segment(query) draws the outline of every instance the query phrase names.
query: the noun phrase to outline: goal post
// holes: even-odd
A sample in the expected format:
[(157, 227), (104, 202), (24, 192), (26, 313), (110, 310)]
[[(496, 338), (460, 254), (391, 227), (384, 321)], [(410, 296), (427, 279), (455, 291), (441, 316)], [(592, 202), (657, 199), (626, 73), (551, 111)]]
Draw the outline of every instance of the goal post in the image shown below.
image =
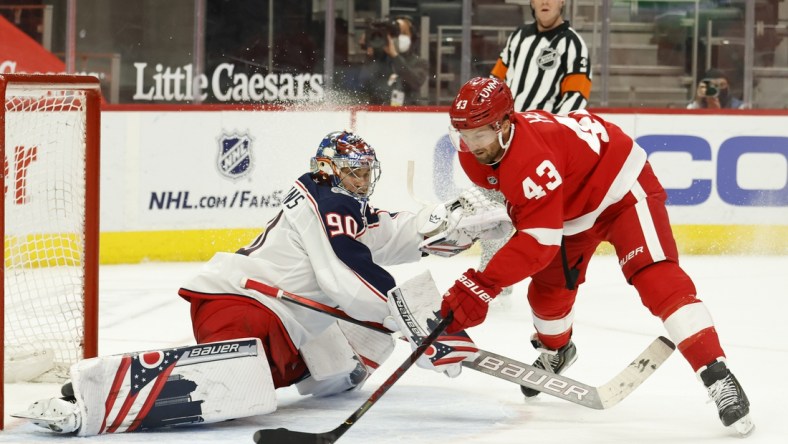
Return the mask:
[(0, 363), (0, 429), (4, 427), (5, 382), (36, 380), (63, 381), (67, 376), (69, 366), (80, 359), (98, 355), (98, 245), (99, 231), (100, 87), (98, 79), (92, 76), (0, 74), (0, 91), (4, 105), (0, 109), (0, 152), (3, 158), (4, 193), (0, 193), (0, 223), (4, 236), (2, 263), (3, 291), (0, 300), (0, 335), (3, 359)]

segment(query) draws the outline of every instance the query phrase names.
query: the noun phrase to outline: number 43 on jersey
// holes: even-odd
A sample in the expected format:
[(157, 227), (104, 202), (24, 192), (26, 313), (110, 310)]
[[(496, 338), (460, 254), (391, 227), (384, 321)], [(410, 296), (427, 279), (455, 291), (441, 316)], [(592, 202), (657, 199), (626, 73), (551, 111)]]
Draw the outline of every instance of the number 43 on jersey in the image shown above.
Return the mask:
[[(587, 144), (590, 149), (599, 155), (601, 147), (601, 142), (607, 142), (609, 137), (603, 125), (589, 116), (583, 115), (578, 121), (571, 117), (555, 116), (555, 120), (573, 130), (578, 137)], [(548, 180), (544, 187), (536, 183), (531, 176), (526, 177), (522, 184), (525, 197), (529, 199), (539, 199), (547, 195), (547, 191), (551, 191), (555, 189), (562, 183), (562, 179), (554, 164), (549, 160), (545, 160), (538, 165), (535, 172), (537, 177), (546, 177)], [(577, 115), (584, 114), (582, 110), (572, 114)], [(540, 118), (535, 121), (543, 121)]]

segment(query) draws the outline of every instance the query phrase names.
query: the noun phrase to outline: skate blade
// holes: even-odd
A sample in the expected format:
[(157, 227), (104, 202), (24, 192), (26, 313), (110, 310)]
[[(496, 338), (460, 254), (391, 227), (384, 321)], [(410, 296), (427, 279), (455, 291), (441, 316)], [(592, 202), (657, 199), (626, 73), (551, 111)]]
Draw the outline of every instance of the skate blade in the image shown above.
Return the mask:
[(32, 414), (27, 412), (18, 412), (10, 414), (11, 417), (27, 420), (40, 427), (60, 433), (70, 433), (77, 430), (78, 426), (75, 420), (61, 416), (44, 416), (36, 414)]
[(749, 413), (731, 425), (736, 431), (740, 436), (738, 437), (744, 438), (750, 435), (755, 430), (755, 426), (751, 419)]
[(17, 413), (12, 413), (8, 415), (15, 418), (30, 420), (38, 420), (42, 419), (45, 420), (50, 419), (52, 418), (47, 418), (45, 417), (43, 418), (39, 415), (26, 412), (15, 412)]

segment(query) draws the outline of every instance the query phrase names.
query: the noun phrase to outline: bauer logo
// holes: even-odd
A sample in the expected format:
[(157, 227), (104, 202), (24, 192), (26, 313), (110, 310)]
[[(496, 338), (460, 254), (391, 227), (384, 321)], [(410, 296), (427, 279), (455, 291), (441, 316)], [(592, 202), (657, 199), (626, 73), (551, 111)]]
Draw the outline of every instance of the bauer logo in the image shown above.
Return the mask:
[(590, 393), (588, 389), (571, 383), (569, 381), (562, 378), (550, 376), (550, 373), (538, 368), (512, 362), (507, 362), (499, 357), (489, 356), (482, 355), (482, 358), (478, 365), (486, 373), (503, 375), (505, 379), (516, 379), (524, 382), (523, 386), (535, 389), (541, 392), (549, 391), (559, 393), (564, 397), (575, 397), (580, 402)]
[(239, 135), (237, 134), (229, 135), (224, 134), (220, 139), (219, 144), (219, 152), (217, 160), (217, 166), (220, 173), (224, 176), (231, 179), (236, 180), (250, 173), (252, 169), (252, 140), (247, 134)]

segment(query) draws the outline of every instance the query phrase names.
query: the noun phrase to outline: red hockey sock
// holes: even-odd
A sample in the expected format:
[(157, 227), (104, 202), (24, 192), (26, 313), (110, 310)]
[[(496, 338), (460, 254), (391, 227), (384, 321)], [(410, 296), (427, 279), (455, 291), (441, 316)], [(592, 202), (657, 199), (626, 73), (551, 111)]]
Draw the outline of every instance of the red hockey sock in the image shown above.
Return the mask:
[(689, 363), (695, 373), (702, 367), (712, 363), (715, 359), (726, 356), (720, 344), (718, 336), (714, 327), (709, 327), (686, 339), (677, 345), (678, 349)]

